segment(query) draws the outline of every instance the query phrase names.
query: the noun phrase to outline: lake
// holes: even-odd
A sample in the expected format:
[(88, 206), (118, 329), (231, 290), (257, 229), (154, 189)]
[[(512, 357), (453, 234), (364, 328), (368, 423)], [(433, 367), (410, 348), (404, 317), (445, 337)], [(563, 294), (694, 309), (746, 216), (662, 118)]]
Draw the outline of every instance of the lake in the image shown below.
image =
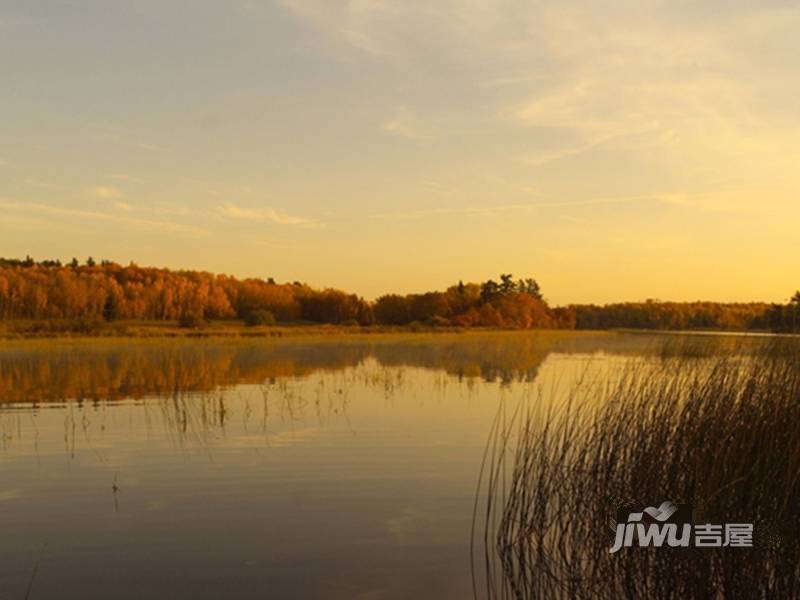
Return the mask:
[(235, 340), (5, 342), (0, 348), (0, 598), (437, 598), (465, 598), (485, 588), (481, 534), (471, 555), (473, 513), (482, 462), (495, 418), (523, 402), (549, 402), (579, 377), (605, 381), (622, 365), (662, 354), (664, 338), (652, 335), (509, 332)]

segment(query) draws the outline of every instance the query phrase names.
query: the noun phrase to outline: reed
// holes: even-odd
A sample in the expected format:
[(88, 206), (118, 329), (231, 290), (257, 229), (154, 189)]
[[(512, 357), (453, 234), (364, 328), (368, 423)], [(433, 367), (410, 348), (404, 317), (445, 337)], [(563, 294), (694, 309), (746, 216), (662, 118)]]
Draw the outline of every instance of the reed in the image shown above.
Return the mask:
[[(491, 598), (800, 598), (800, 347), (796, 340), (773, 340), (741, 347), (701, 345), (693, 339), (690, 347), (667, 346), (657, 358), (628, 361), (617, 377), (580, 379), (559, 402), (549, 402), (543, 393), (536, 401), (521, 405), (506, 419), (498, 418), (491, 437), (479, 493), (484, 510), (476, 510), (475, 532), (482, 532), (487, 595)], [(694, 505), (694, 523), (755, 523), (755, 548), (626, 548), (615, 554), (609, 553), (617, 507), (624, 504), (652, 505), (667, 499)]]

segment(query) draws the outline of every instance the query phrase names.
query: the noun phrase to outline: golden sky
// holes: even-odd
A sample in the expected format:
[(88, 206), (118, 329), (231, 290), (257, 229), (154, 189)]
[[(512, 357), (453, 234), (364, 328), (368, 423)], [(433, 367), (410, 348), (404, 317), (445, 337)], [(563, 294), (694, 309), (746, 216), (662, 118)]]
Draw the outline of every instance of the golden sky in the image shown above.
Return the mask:
[(538, 278), (548, 299), (556, 303), (645, 299), (784, 300), (799, 286), (800, 88), (800, 6), (793, 2), (587, 2), (355, 0), (48, 2), (6, 0), (0, 7), (0, 255), (70, 259), (73, 255), (309, 282), (351, 290), (371, 298), (388, 291), (413, 292), (495, 277), (500, 271)]

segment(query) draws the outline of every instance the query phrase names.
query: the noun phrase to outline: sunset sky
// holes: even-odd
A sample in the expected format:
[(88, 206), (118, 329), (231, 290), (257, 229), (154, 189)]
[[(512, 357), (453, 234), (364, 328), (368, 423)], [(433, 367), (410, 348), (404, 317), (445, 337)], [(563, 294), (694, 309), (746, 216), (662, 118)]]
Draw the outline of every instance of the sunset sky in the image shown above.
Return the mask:
[(70, 259), (75, 256), (308, 282), (315, 286), (335, 286), (373, 298), (381, 293), (423, 291), (496, 276), (501, 271), (538, 279), (548, 300), (557, 303), (627, 300), (785, 300), (800, 284), (800, 7), (794, 2), (544, 2), (328, 0), (233, 1), (3, 0), (0, 13), (0, 256)]

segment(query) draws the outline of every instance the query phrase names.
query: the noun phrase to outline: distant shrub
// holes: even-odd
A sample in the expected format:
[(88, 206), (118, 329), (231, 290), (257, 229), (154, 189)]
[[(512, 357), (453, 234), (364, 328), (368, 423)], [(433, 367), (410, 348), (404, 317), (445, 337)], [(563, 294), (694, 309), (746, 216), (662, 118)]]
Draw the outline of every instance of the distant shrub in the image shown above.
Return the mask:
[(78, 319), (76, 322), (70, 323), (72, 331), (83, 334), (96, 334), (102, 331), (105, 327), (104, 320), (98, 317), (88, 317), (86, 318)]
[(114, 334), (118, 336), (127, 336), (133, 334), (131, 328), (126, 324), (117, 322), (113, 324), (111, 328)]
[(204, 325), (205, 321), (201, 315), (197, 313), (184, 313), (179, 319), (178, 323), (180, 328), (198, 328)]
[(31, 322), (23, 322), (12, 326), (12, 331), (25, 335), (42, 335), (65, 334), (75, 333), (85, 335), (96, 335), (101, 333), (106, 329), (105, 320), (95, 317), (90, 317), (86, 318), (79, 318), (71, 320), (60, 319), (56, 320), (39, 320)]
[(444, 317), (437, 315), (435, 315), (425, 321), (427, 325), (435, 327), (449, 327), (451, 324), (450, 320)]
[(355, 319), (347, 319), (341, 323), (341, 325), (351, 327), (356, 327), (360, 326), (360, 323)]
[(276, 319), (273, 313), (267, 310), (253, 310), (246, 315), (245, 320), (245, 324), (248, 326), (256, 326), (263, 325), (270, 326), (276, 324)]
[(413, 321), (409, 323), (406, 326), (409, 331), (414, 332), (420, 332), (425, 330), (425, 328), (423, 324), (418, 321)]

